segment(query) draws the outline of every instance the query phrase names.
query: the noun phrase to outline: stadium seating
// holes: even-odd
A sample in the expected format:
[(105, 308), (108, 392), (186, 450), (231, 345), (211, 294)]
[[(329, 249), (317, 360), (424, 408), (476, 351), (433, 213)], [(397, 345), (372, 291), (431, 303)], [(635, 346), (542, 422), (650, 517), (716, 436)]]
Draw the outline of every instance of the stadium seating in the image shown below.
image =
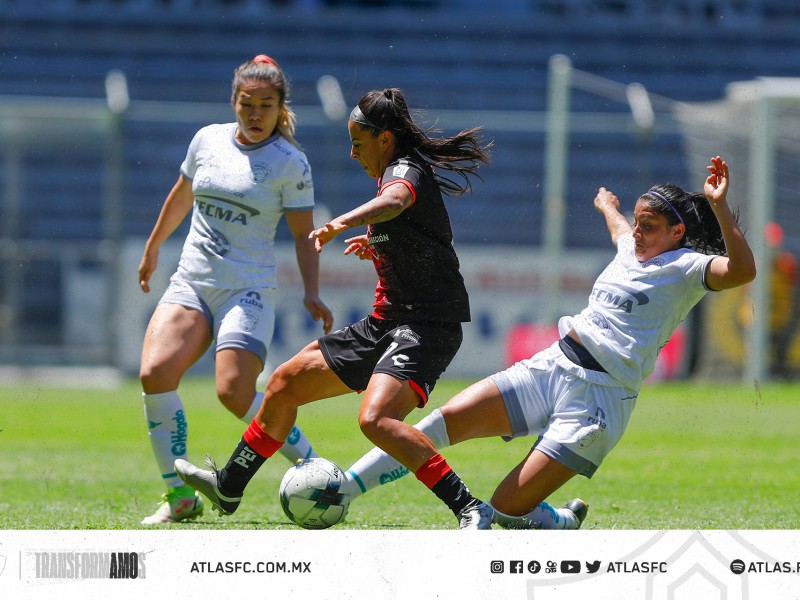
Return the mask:
[[(369, 89), (396, 86), (405, 89), (412, 107), (437, 111), (543, 111), (547, 104), (548, 58), (560, 52), (570, 57), (575, 67), (622, 83), (641, 82), (652, 92), (676, 100), (701, 101), (722, 97), (726, 83), (761, 76), (793, 76), (800, 61), (799, 6), (794, 0), (641, 1), (537, 0), (526, 3), (509, 0), (409, 0), (405, 2), (217, 0), (0, 0), (0, 95), (57, 97), (105, 98), (104, 78), (112, 68), (125, 72), (132, 102), (215, 103), (225, 107), (233, 67), (260, 51), (276, 55), (292, 79), (295, 106), (319, 106), (316, 81), (327, 73), (337, 78), (350, 105)], [(108, 149), (76, 139), (54, 146), (31, 144), (22, 150), (23, 203), (16, 235), (19, 239), (99, 240), (105, 235), (102, 174), (99, 169)], [(629, 200), (643, 188), (660, 181), (688, 182), (677, 133), (658, 130), (647, 140), (625, 131), (603, 134), (574, 132), (571, 139), (567, 244), (578, 248), (607, 245), (607, 237), (589, 204), (598, 186), (607, 185)], [(472, 194), (458, 199), (450, 210), (458, 243), (540, 244), (545, 137), (521, 127), (519, 131), (487, 130), (495, 141), (494, 158)], [(147, 236), (176, 175), (192, 133), (206, 122), (190, 115), (175, 121), (123, 120), (125, 169), (123, 236)], [(314, 169), (317, 199), (336, 213), (369, 196), (374, 187), (348, 157), (348, 140), (343, 124), (301, 125), (299, 134)], [(628, 105), (575, 91), (571, 102), (574, 111), (625, 113)], [(32, 312), (39, 303), (42, 322), (47, 323), (48, 294), (57, 293), (57, 278), (27, 294)], [(0, 168), (0, 189), (5, 189), (10, 174)]]

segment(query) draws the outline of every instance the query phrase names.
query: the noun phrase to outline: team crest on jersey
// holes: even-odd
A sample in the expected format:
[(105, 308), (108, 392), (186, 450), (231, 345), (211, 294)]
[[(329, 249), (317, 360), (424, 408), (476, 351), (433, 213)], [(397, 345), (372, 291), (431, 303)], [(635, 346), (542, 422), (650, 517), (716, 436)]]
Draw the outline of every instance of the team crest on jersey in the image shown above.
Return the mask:
[(665, 263), (664, 258), (660, 256), (657, 256), (641, 264), (642, 267), (653, 266), (662, 267)]
[(270, 165), (264, 162), (256, 162), (252, 164), (252, 177), (254, 182), (259, 183), (264, 181), (271, 173), (271, 169)]
[(404, 178), (409, 169), (409, 165), (401, 163), (395, 166), (392, 173), (396, 177)]

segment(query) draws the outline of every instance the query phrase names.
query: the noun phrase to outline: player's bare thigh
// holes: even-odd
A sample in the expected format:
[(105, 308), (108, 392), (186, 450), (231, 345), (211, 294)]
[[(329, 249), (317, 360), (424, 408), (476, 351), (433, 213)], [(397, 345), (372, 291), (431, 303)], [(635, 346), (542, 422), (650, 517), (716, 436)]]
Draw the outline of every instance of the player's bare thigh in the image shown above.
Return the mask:
[(329, 367), (320, 349), (318, 341), (314, 340), (293, 357), (275, 369), (268, 382), (266, 395), (273, 404), (280, 403), (286, 404), (295, 408), (311, 402), (352, 392)]
[(289, 360), (277, 367), (269, 379), (264, 400), (256, 418), (264, 431), (275, 440), (285, 440), (295, 423), (300, 406), (319, 400), (352, 392), (328, 366), (319, 347), (318, 341), (314, 341)]
[(507, 413), (505, 403), (497, 386), (491, 379), (486, 378), (470, 386), (449, 400), (441, 409), (442, 414), (446, 422), (448, 434), (451, 444), (456, 444), (463, 441), (475, 438), (497, 436), (510, 436), (512, 432), (511, 424)]
[(209, 346), (211, 339), (211, 332), (209, 324), (202, 312), (176, 304), (162, 303), (157, 306), (147, 328), (142, 349), (140, 375), (144, 393), (157, 393), (176, 389), (179, 382), (186, 370), (200, 358)]

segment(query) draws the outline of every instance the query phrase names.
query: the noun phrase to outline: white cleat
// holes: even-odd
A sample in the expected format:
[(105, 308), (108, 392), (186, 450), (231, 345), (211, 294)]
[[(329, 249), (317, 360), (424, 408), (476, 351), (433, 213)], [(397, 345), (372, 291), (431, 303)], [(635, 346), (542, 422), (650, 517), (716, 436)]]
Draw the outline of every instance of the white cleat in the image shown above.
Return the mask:
[(469, 505), (459, 513), (459, 530), (490, 530), (494, 514), (492, 507), (481, 501), (476, 501), (473, 505)]

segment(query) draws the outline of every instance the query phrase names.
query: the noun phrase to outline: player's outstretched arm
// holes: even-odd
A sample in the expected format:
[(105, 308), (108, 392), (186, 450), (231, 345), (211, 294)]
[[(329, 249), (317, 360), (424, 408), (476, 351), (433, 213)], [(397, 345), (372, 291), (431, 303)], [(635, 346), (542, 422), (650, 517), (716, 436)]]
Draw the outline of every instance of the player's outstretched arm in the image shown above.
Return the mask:
[(620, 203), (615, 194), (603, 187), (600, 187), (594, 201), (594, 206), (605, 218), (607, 227), (611, 236), (612, 242), (615, 246), (619, 238), (632, 230), (630, 225), (620, 211)]
[(414, 199), (410, 191), (403, 185), (390, 185), (378, 196), (347, 213), (333, 219), (321, 228), (311, 232), (309, 238), (314, 239), (317, 252), (321, 252), (323, 245), (329, 242), (345, 230), (359, 226), (383, 222), (393, 219), (413, 204)]
[(739, 227), (727, 201), (727, 194), (729, 187), (729, 166), (719, 155), (711, 159), (711, 164), (706, 168), (710, 173), (704, 185), (704, 193), (720, 226), (723, 236), (727, 255), (714, 258), (709, 266), (706, 281), (711, 289), (720, 290), (741, 286), (753, 280), (756, 275), (755, 259), (748, 243)]

